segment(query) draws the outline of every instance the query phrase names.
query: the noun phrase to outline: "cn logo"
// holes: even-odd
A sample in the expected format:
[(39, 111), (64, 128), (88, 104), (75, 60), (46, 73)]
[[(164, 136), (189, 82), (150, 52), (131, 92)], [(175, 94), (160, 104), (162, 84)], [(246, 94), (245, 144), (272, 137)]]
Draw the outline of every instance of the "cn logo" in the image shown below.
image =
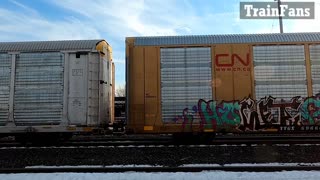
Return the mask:
[[(248, 53), (247, 52), (246, 59), (241, 58), (238, 54), (230, 54), (232, 55), (226, 54), (216, 54), (215, 59), (215, 65), (218, 67), (233, 67), (235, 63), (235, 61), (237, 61), (244, 66), (248, 66), (250, 63), (250, 54)], [(224, 63), (220, 62), (226, 59), (228, 58), (231, 60), (227, 61), (231, 63)]]

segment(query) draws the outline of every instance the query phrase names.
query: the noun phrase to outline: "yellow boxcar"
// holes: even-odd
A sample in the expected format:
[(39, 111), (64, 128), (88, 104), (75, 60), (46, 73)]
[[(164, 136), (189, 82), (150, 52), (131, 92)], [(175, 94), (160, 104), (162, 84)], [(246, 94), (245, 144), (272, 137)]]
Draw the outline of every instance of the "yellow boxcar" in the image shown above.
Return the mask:
[(179, 36), (155, 37), (126, 37), (126, 65), (127, 105), (127, 128), (137, 133), (168, 133), (191, 132), (252, 132), (256, 133), (265, 132), (320, 132), (320, 70), (320, 33), (286, 33), (282, 34), (221, 35)]

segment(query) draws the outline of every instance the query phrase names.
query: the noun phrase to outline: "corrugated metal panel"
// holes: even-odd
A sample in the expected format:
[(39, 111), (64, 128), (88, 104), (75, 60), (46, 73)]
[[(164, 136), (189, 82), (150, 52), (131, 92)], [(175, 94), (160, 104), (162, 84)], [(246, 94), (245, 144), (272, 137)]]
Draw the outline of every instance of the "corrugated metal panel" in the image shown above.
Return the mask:
[(51, 51), (72, 50), (91, 50), (96, 48), (96, 44), (103, 40), (67, 40), (65, 41), (43, 41), (23, 42), (0, 42), (0, 52), (26, 52), (45, 51)]
[(307, 97), (307, 85), (305, 63), (304, 45), (281, 45), (279, 46), (256, 46), (253, 48), (254, 58), (254, 66), (256, 98), (259, 99), (270, 95), (277, 98), (281, 99), (290, 100), (292, 97), (299, 96)]
[(151, 46), (172, 45), (185, 45), (208, 44), (215, 44), (238, 43), (266, 43), (289, 42), (320, 42), (320, 33), (284, 33), (280, 34), (279, 33), (275, 34), (251, 34), (219, 35), (208, 35), (186, 36), (170, 36), (148, 37), (135, 37), (135, 41), (134, 46)]
[(187, 108), (191, 111), (197, 104), (199, 99), (212, 100), (211, 73), (211, 52), (210, 48), (161, 48), (161, 96), (162, 118), (163, 122), (170, 122), (177, 116), (182, 115), (184, 109)]
[(11, 55), (5, 54), (0, 54), (0, 125), (5, 125), (8, 119), (9, 107), (9, 98), (10, 91), (11, 71)]
[(313, 91), (313, 95), (320, 94), (320, 45), (310, 45), (309, 47), (310, 51), (311, 67), (312, 79)]
[(22, 53), (17, 55), (16, 64), (15, 89), (14, 100), (14, 116), (16, 125), (32, 125), (55, 124), (59, 124), (62, 119), (63, 107), (63, 93), (64, 55), (61, 53)]

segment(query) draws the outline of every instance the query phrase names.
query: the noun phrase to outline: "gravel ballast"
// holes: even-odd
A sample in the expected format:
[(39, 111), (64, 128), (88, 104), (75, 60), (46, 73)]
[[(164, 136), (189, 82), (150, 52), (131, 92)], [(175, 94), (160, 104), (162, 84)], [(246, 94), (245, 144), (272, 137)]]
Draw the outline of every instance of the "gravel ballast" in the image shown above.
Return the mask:
[(55, 148), (0, 148), (0, 164), (1, 168), (19, 168), (29, 166), (35, 166), (39, 165), (48, 166), (63, 166), (68, 165), (72, 166), (83, 165), (103, 165), (107, 166), (114, 165), (151, 165), (178, 166), (184, 164), (217, 164), (246, 163), (315, 163), (320, 162), (320, 154), (319, 150), (320, 146), (316, 145), (288, 146), (267, 146), (260, 145), (256, 146), (181, 146), (159, 147), (89, 147), (63, 148), (59, 147)]

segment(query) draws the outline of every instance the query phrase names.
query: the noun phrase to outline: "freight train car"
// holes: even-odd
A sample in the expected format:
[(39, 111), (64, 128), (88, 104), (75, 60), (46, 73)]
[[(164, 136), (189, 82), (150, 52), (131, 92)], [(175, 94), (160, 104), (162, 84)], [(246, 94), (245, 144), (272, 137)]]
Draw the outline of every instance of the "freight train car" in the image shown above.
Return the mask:
[(320, 33), (286, 33), (282, 34), (221, 35), (214, 35), (159, 37), (126, 37), (126, 60), (127, 110), (127, 129), (137, 133), (213, 133), (220, 132), (243, 133), (275, 133), (320, 132)]
[(31, 133), (61, 133), (90, 132), (102, 128), (113, 121), (112, 104), (114, 97), (114, 68), (112, 60), (112, 51), (110, 45), (104, 40), (77, 40), (73, 41), (54, 41), (32, 42), (0, 42), (0, 135), (7, 134), (21, 135), (24, 136), (26, 132)]

